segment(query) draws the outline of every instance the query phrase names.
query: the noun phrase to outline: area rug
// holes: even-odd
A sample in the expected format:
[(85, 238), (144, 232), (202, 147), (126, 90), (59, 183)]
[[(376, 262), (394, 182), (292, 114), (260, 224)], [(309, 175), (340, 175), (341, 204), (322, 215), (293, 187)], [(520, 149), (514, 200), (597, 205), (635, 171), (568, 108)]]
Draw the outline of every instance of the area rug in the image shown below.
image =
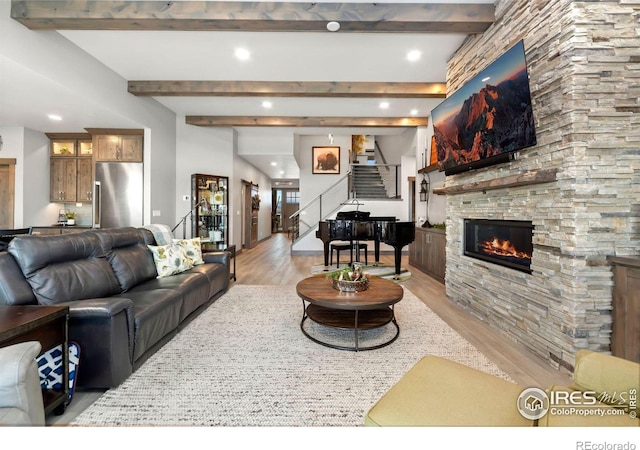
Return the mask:
[[(401, 267), (399, 276), (396, 279), (395, 266), (382, 264), (376, 265), (370, 264), (372, 265), (363, 265), (363, 270), (373, 275), (399, 282), (405, 281), (411, 278), (411, 271)], [(312, 275), (315, 275), (323, 273), (327, 274), (339, 270), (349, 265), (341, 265), (341, 267), (332, 266), (328, 268), (322, 263), (320, 264), (316, 264), (312, 266), (310, 271)]]
[[(362, 425), (367, 410), (424, 355), (438, 355), (503, 378), (509, 379), (500, 369), (452, 329), (412, 293), (404, 288), (404, 298), (396, 306), (396, 316), (401, 329), (398, 339), (389, 346), (376, 350), (357, 352), (337, 350), (319, 345), (306, 338), (300, 330), (302, 302), (296, 295), (295, 286), (261, 286), (235, 285), (177, 335), (120, 386), (107, 391), (70, 424), (76, 426), (221, 426), (350, 427)], [(375, 340), (381, 336), (367, 336)], [(378, 333), (389, 333), (385, 328)]]

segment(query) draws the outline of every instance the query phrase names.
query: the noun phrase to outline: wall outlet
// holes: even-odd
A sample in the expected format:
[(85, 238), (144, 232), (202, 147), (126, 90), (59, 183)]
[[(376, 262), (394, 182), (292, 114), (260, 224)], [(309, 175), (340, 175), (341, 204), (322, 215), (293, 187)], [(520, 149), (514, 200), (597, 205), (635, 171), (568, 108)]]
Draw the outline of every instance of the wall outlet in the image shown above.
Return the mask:
[(155, 217), (161, 216), (161, 211), (159, 210), (153, 210), (152, 212), (152, 216)]
[(183, 195), (183, 201), (190, 201), (190, 195)]

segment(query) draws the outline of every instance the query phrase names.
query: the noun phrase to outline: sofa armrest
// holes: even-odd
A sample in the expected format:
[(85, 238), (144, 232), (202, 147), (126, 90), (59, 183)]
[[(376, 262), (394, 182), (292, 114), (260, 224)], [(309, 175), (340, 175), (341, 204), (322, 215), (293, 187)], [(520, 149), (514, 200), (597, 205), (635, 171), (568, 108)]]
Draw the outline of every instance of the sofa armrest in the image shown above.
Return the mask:
[[(576, 353), (576, 361), (574, 373), (574, 388), (584, 391), (595, 391), (598, 395), (598, 400), (616, 406), (629, 407), (629, 394), (633, 391), (637, 400), (640, 393), (640, 364), (611, 355), (585, 350), (581, 350)], [(640, 413), (640, 407), (636, 401), (636, 413)]]
[(111, 317), (123, 311), (130, 311), (133, 307), (133, 303), (129, 298), (119, 297), (110, 297), (108, 298), (101, 298), (80, 300), (62, 303), (62, 305), (68, 306), (70, 318), (95, 317)]
[(133, 353), (135, 336), (134, 305), (130, 298), (120, 297), (97, 298), (67, 302), (61, 304), (69, 307), (69, 340), (78, 343), (81, 349), (78, 373), (77, 386), (83, 388), (109, 388), (117, 386), (133, 373)]
[(218, 252), (209, 252), (203, 253), (203, 260), (207, 263), (218, 263), (226, 265), (227, 267), (231, 267), (230, 266), (231, 253), (226, 251), (222, 251)]
[(35, 359), (41, 350), (41, 344), (35, 341), (31, 341), (0, 348), (0, 408), (6, 409), (0, 422), (3, 425), (44, 425), (45, 420), (43, 399), (37, 364)]

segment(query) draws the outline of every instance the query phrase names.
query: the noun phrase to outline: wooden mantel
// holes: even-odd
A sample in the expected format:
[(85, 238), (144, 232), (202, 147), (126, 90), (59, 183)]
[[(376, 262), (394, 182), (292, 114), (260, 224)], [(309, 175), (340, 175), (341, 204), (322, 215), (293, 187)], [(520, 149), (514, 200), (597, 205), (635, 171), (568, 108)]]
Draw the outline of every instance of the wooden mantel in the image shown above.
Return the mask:
[(508, 176), (491, 180), (478, 182), (469, 183), (458, 185), (433, 189), (433, 193), (439, 195), (453, 195), (472, 192), (484, 192), (490, 190), (502, 189), (506, 188), (546, 183), (556, 181), (557, 169), (542, 169), (530, 171), (520, 174)]

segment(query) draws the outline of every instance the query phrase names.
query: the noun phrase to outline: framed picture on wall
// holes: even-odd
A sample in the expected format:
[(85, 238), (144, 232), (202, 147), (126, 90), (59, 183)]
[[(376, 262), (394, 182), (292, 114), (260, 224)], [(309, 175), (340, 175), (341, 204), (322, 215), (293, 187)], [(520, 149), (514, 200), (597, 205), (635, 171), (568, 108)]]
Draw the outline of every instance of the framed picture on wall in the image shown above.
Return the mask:
[(321, 147), (312, 147), (312, 174), (340, 174), (340, 146), (323, 146)]

